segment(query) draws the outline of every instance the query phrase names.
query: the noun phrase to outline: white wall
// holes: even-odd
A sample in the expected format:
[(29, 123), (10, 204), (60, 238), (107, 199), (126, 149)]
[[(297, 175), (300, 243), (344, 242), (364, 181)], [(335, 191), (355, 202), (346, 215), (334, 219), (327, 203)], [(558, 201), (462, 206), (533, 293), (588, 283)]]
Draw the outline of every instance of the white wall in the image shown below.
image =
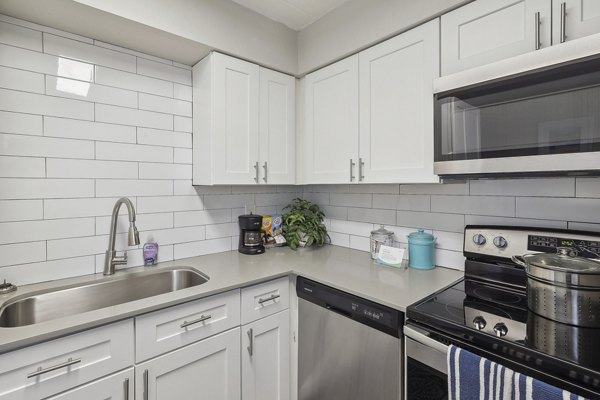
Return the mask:
[[(237, 216), (247, 211), (269, 214), (278, 212), (302, 190), (294, 186), (252, 186), (192, 187), (192, 102), (191, 69), (172, 62), (0, 15), (0, 277), (19, 285), (94, 273), (102, 270), (108, 238), (111, 211), (116, 200), (124, 195), (135, 203), (142, 245), (151, 235), (159, 244), (159, 262), (228, 250), (237, 248)], [(126, 236), (128, 221), (123, 208), (118, 227), (117, 247), (121, 250), (127, 248)], [(129, 266), (143, 265), (141, 246), (128, 248)]]
[(302, 75), (367, 47), (382, 40), (423, 22), (450, 9), (471, 1), (467, 0), (351, 0), (298, 33), (298, 74)]

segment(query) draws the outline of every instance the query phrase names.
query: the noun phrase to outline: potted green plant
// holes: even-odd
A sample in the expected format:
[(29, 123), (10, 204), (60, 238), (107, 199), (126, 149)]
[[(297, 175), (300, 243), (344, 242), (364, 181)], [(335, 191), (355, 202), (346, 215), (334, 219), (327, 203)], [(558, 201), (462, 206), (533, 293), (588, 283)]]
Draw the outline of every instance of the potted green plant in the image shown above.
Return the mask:
[(293, 251), (300, 247), (309, 247), (315, 244), (320, 247), (324, 245), (329, 239), (326, 227), (323, 222), (325, 215), (320, 209), (318, 205), (314, 204), (309, 201), (298, 198), (295, 198), (292, 203), (283, 208), (284, 214), (283, 234), (288, 244)]

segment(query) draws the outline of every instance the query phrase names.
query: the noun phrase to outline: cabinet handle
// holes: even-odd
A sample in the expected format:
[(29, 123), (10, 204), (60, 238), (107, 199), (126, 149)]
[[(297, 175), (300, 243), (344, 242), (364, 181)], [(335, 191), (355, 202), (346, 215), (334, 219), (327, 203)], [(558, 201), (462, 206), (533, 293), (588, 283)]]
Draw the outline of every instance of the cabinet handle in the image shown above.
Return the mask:
[(253, 330), (254, 329), (250, 328), (247, 333), (249, 340), (249, 345), (247, 348), (248, 351), (250, 356), (252, 357), (253, 355)]
[(364, 173), (363, 175), (364, 167), (364, 162), (362, 158), (359, 158), (359, 182), (364, 180)]
[(354, 160), (350, 159), (350, 182), (351, 182), (355, 179), (354, 172), (354, 167), (356, 164), (352, 161)]
[(75, 359), (69, 358), (66, 362), (59, 364), (46, 368), (39, 367), (36, 371), (31, 373), (27, 375), (27, 378), (32, 378), (50, 372), (77, 364), (81, 362), (80, 358)]
[(148, 390), (149, 387), (148, 370), (146, 369), (143, 374), (143, 400), (147, 400), (149, 399), (149, 395)]
[(259, 162), (257, 161), (254, 165), (255, 172), (255, 176), (254, 179), (255, 183), (258, 183), (259, 179)]
[(541, 21), (540, 12), (536, 12), (535, 15), (535, 21), (534, 25), (535, 29), (535, 50), (539, 50), (541, 47), (540, 31), (540, 27)]
[(208, 316), (202, 315), (201, 316), (201, 317), (195, 320), (189, 321), (184, 321), (180, 326), (180, 328), (185, 328), (191, 325), (206, 321), (207, 320), (213, 317), (211, 316), (213, 315), (206, 315)]
[(561, 3), (560, 18), (560, 43), (564, 43), (565, 42), (567, 38), (566, 33), (566, 14), (567, 16), (566, 7), (566, 2), (562, 2), (564, 3)]
[(264, 170), (264, 175), (263, 180), (266, 184), (267, 183), (268, 177), (268, 166), (266, 161), (265, 161), (263, 166)]
[(129, 378), (126, 378), (124, 381), (124, 400), (129, 400)]
[(262, 305), (264, 303), (269, 301), (273, 301), (281, 296), (279, 295), (271, 295), (270, 297), (266, 298), (262, 298), (258, 300), (258, 303)]

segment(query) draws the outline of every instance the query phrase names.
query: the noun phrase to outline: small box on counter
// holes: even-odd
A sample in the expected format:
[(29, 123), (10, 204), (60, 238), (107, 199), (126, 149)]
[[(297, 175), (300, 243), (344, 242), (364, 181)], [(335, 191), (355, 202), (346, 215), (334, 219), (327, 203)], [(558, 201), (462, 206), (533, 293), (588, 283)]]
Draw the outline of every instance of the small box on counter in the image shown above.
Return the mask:
[(263, 240), (266, 247), (275, 247), (284, 246), (286, 243), (285, 239), (283, 236), (283, 215), (264, 215), (262, 222)]

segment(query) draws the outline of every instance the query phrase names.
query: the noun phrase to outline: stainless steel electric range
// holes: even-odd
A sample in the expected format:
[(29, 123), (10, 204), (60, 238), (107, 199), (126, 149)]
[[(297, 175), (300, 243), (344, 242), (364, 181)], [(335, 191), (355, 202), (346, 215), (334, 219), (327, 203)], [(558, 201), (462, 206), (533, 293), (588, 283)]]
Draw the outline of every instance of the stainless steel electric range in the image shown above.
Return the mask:
[(600, 329), (569, 325), (547, 319), (529, 310), (527, 299), (527, 276), (524, 268), (511, 261), (511, 256), (529, 253), (556, 253), (558, 247), (567, 247), (577, 254), (595, 258), (600, 252), (600, 234), (576, 231), (494, 226), (466, 226), (464, 239), (465, 278), (409, 307), (405, 329), (406, 400), (435, 400), (448, 398), (446, 357), (448, 345), (453, 344), (520, 372), (588, 398), (600, 398)]

